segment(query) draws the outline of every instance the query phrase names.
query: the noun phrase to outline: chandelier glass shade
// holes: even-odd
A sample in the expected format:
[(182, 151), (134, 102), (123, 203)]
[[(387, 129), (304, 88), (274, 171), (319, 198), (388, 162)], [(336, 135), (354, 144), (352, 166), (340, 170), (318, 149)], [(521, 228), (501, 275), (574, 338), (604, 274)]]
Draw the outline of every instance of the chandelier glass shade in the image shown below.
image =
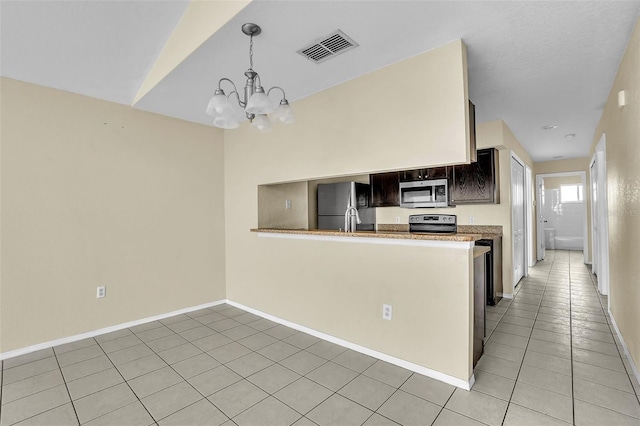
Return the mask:
[[(261, 86), (259, 74), (253, 70), (253, 37), (261, 33), (261, 29), (257, 24), (247, 23), (242, 26), (242, 31), (251, 38), (249, 51), (250, 67), (244, 74), (247, 78), (244, 89), (241, 95), (233, 81), (227, 78), (221, 78), (218, 83), (218, 87), (215, 91), (206, 108), (206, 113), (214, 118), (213, 125), (220, 128), (227, 129), (237, 128), (245, 116), (252, 122), (252, 126), (261, 131), (270, 131), (272, 127), (271, 121), (286, 124), (295, 123), (295, 117), (287, 99), (284, 89), (278, 86), (274, 86), (267, 91)], [(274, 89), (280, 91), (282, 95), (277, 108), (269, 96)], [(227, 82), (234, 88), (227, 96), (222, 88), (222, 82)], [(236, 102), (231, 101), (233, 96)]]

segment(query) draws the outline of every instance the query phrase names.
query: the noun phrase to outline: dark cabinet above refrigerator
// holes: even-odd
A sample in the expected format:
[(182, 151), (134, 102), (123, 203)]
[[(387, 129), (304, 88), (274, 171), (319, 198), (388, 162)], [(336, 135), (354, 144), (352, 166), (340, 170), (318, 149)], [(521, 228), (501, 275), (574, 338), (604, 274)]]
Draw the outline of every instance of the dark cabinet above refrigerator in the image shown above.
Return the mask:
[(390, 172), (388, 173), (380, 173), (370, 175), (370, 188), (371, 192), (370, 203), (371, 207), (396, 207), (400, 205), (399, 190), (399, 173), (403, 172)]
[(474, 163), (452, 166), (452, 170), (450, 182), (450, 204), (454, 205), (471, 204), (499, 204), (499, 151), (493, 148), (477, 150), (477, 161)]

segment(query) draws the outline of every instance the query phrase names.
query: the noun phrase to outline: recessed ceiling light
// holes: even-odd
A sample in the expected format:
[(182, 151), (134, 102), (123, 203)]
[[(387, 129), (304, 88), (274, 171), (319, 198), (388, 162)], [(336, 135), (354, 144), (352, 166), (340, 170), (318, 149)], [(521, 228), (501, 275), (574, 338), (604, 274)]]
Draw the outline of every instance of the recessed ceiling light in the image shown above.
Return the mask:
[(547, 125), (545, 125), (541, 127), (544, 130), (550, 130), (554, 129), (558, 127), (557, 125), (549, 124)]
[(560, 159), (564, 157), (562, 156), (555, 156), (551, 158), (555, 159)]
[(570, 134), (566, 134), (564, 137), (569, 140), (571, 140), (575, 139), (576, 135), (577, 134), (572, 133)]

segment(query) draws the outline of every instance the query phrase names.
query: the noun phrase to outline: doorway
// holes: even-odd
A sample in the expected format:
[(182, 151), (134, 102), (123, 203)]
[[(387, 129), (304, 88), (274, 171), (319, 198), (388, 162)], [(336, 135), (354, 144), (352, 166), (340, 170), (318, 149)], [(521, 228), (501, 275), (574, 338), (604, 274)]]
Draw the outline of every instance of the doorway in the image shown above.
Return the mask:
[(587, 205), (586, 200), (586, 172), (582, 171), (544, 174), (536, 175), (537, 203), (537, 223), (538, 227), (537, 238), (537, 252), (538, 260), (544, 259), (547, 249), (578, 250), (583, 252), (584, 263), (588, 263)]
[(608, 227), (607, 212), (608, 208), (607, 199), (606, 164), (606, 138), (604, 133), (596, 147), (596, 151), (590, 163), (591, 214), (592, 219), (591, 223), (592, 237), (592, 273), (596, 275), (598, 280), (598, 291), (603, 295), (609, 295), (609, 262)]

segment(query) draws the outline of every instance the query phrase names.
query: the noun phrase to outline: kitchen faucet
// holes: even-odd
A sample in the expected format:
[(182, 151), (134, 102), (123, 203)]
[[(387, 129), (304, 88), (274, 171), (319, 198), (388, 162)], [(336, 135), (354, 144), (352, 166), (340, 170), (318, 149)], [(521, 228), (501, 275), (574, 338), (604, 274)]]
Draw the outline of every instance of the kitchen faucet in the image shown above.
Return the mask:
[(345, 215), (345, 226), (344, 228), (345, 232), (354, 232), (357, 230), (355, 229), (351, 229), (351, 221), (350, 219), (355, 215), (357, 224), (361, 224), (361, 222), (357, 208), (349, 204), (346, 210)]

